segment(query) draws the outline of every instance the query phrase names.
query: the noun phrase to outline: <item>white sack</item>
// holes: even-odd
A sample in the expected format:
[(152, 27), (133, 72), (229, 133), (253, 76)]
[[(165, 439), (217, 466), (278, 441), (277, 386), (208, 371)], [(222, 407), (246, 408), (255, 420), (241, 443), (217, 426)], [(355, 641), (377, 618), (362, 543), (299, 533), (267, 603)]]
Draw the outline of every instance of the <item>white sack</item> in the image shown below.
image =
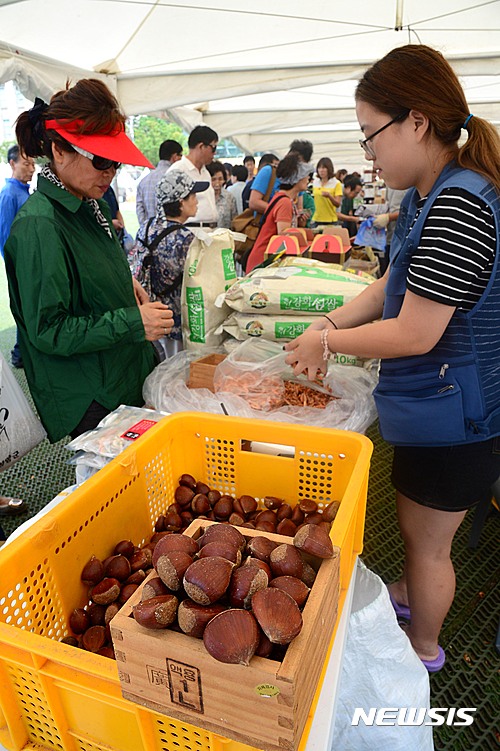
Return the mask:
[(224, 331), (216, 335), (215, 331), (230, 313), (229, 308), (224, 304), (220, 307), (215, 307), (215, 299), (226, 291), (237, 278), (234, 262), (234, 236), (229, 230), (218, 229), (210, 233), (194, 229), (195, 238), (192, 242), (187, 255), (181, 293), (181, 311), (183, 343), (186, 350), (205, 350), (210, 347), (217, 347), (225, 337)]
[(31, 408), (5, 358), (0, 354), (0, 471), (5, 470), (29, 452), (46, 437), (46, 432)]
[(362, 721), (356, 726), (350, 725), (355, 708), (363, 708), (367, 713), (370, 708), (415, 708), (428, 709), (430, 705), (430, 690), (428, 672), (410, 645), (410, 641), (398, 624), (395, 613), (390, 602), (387, 588), (377, 575), (358, 562), (353, 601), (338, 692), (332, 751), (373, 751), (378, 748), (387, 751), (433, 751), (432, 727), (423, 725), (406, 727), (401, 725), (367, 726)]
[[(273, 266), (255, 269), (246, 277), (235, 282), (222, 297), (223, 301), (237, 312), (254, 314), (256, 312), (277, 315), (297, 316), (298, 314), (315, 315), (327, 313), (356, 298), (373, 280), (336, 269), (329, 269), (327, 263), (320, 266), (308, 266), (301, 263), (294, 266)], [(219, 298), (217, 305), (222, 302)]]

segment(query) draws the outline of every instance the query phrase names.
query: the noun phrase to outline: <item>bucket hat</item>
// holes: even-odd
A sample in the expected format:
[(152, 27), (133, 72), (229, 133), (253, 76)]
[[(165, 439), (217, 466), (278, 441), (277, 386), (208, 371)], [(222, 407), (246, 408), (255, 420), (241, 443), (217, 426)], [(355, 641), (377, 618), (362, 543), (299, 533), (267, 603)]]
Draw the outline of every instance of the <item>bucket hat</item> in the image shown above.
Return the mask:
[(158, 205), (175, 202), (187, 197), (189, 194), (203, 192), (209, 188), (209, 181), (195, 181), (187, 174), (179, 170), (174, 169), (166, 173), (159, 182), (156, 191), (157, 201)]

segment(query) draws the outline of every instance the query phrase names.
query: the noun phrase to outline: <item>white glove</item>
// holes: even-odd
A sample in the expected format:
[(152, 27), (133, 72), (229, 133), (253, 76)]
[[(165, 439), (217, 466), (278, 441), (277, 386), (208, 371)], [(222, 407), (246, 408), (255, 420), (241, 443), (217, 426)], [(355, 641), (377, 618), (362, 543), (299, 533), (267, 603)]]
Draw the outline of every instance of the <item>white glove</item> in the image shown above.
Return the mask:
[(390, 220), (389, 219), (389, 213), (385, 213), (378, 215), (375, 219), (373, 226), (379, 229), (385, 228), (387, 227)]

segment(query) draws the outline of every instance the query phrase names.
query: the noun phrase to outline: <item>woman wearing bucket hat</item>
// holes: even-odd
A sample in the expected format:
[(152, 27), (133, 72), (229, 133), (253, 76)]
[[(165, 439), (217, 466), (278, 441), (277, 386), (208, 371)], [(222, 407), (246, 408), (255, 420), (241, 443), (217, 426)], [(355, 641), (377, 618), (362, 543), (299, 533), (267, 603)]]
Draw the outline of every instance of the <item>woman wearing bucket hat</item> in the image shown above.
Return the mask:
[(46, 157), (48, 162), (39, 175), (36, 191), (18, 214), (5, 247), (5, 257), (11, 308), (19, 330), (20, 345), (30, 390), (50, 440), (54, 442), (71, 433), (73, 437), (93, 427), (108, 413), (121, 404), (142, 405), (142, 383), (156, 363), (152, 341), (169, 332), (173, 324), (172, 312), (161, 302), (150, 302), (141, 287), (132, 278), (125, 258), (112, 227), (109, 209), (102, 197), (122, 162), (144, 166), (152, 166), (125, 134), (125, 119), (115, 98), (100, 80), (82, 79), (72, 87), (56, 93), (48, 106), (38, 97), (33, 108), (21, 114), (17, 121), (16, 135), (23, 152), (32, 157)]
[(167, 358), (182, 350), (181, 309), (181, 294), (182, 280), (187, 253), (194, 236), (192, 232), (184, 223), (196, 215), (198, 204), (197, 193), (207, 190), (209, 183), (201, 181), (196, 182), (184, 172), (174, 170), (166, 173), (156, 188), (156, 215), (140, 226), (138, 233), (132, 261), (132, 273), (146, 289), (151, 299), (163, 301), (173, 313), (174, 323), (168, 335), (161, 337), (159, 342)]

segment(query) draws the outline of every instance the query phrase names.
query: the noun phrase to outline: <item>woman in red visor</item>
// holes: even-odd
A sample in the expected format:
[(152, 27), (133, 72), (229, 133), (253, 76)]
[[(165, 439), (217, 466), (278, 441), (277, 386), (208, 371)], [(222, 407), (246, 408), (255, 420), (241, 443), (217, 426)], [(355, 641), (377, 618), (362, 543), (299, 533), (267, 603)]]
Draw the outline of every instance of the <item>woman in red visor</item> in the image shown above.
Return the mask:
[(22, 151), (29, 157), (44, 157), (48, 160), (38, 178), (37, 189), (17, 215), (5, 248), (5, 257), (11, 308), (19, 330), (19, 341), (27, 379), (35, 403), (50, 440), (54, 442), (69, 434), (74, 437), (96, 426), (104, 416), (121, 404), (142, 406), (142, 383), (155, 364), (153, 342), (169, 332), (173, 324), (172, 312), (161, 302), (150, 302), (143, 290), (132, 278), (125, 257), (114, 232), (108, 206), (102, 198), (121, 163), (152, 166), (126, 135), (124, 127), (125, 118), (115, 98), (101, 80), (83, 79), (70, 88), (56, 93), (48, 105), (37, 98), (32, 109), (21, 114), (17, 121), (16, 136)]

